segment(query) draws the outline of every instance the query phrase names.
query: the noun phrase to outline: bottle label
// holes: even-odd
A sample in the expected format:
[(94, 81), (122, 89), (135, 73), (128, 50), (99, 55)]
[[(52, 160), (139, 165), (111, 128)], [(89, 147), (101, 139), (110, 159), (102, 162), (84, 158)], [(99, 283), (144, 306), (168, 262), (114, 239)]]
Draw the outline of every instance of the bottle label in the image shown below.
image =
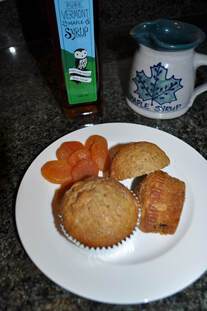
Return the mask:
[(58, 29), (63, 67), (68, 100), (69, 104), (78, 104), (82, 103), (93, 102), (97, 100), (96, 62), (95, 55), (94, 21), (93, 10), (93, 0), (54, 0)]

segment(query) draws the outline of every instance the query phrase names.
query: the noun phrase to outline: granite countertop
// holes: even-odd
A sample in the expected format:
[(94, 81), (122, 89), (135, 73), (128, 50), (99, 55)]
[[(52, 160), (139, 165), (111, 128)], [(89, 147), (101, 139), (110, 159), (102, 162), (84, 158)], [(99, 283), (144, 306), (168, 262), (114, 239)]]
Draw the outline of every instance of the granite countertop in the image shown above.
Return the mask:
[[(110, 305), (91, 301), (71, 293), (59, 287), (45, 276), (33, 263), (24, 250), (18, 236), (15, 221), (15, 204), (16, 196), (21, 179), (30, 164), (40, 152), (52, 142), (63, 135), (83, 127), (85, 123), (89, 123), (90, 119), (79, 119), (72, 121), (65, 116), (60, 108), (57, 98), (54, 66), (50, 43), (46, 39), (36, 40), (28, 45), (21, 32), (16, 19), (13, 18), (14, 26), (10, 32), (0, 18), (1, 27), (5, 31), (0, 33), (0, 98), (1, 116), (0, 121), (1, 137), (0, 141), (1, 157), (0, 184), (1, 190), (0, 245), (1, 249), (0, 262), (0, 310), (64, 310), (128, 310), (167, 310), (171, 311), (198, 310), (207, 310), (207, 275), (205, 274), (193, 284), (182, 291), (170, 297), (158, 301), (140, 305)], [(200, 95), (196, 100), (192, 108), (182, 117), (172, 120), (157, 120), (148, 119), (133, 112), (127, 105), (125, 101), (125, 90), (126, 80), (133, 54), (133, 45), (123, 44), (127, 38), (129, 24), (118, 28), (113, 26), (105, 31), (101, 57), (102, 67), (103, 96), (104, 100), (102, 116), (97, 118), (96, 123), (113, 122), (129, 122), (158, 128), (178, 137), (186, 142), (207, 158), (207, 104), (207, 93)], [(199, 80), (205, 79), (205, 73), (201, 68), (199, 72)], [(205, 41), (201, 48), (203, 52), (207, 51), (207, 44)], [(0, 9), (7, 5), (7, 15), (10, 3), (8, 4), (0, 3)]]

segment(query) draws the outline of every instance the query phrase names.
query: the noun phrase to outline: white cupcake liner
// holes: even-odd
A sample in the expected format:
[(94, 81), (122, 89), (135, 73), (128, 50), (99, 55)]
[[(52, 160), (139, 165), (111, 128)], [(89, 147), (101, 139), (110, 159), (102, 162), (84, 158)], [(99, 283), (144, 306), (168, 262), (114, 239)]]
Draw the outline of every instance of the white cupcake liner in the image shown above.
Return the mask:
[[(141, 207), (138, 207), (138, 212), (137, 223), (136, 227), (140, 228), (139, 227), (141, 222), (141, 214), (142, 212)], [(131, 190), (130, 191), (132, 194), (136, 199), (140, 204), (140, 201), (137, 195)]]

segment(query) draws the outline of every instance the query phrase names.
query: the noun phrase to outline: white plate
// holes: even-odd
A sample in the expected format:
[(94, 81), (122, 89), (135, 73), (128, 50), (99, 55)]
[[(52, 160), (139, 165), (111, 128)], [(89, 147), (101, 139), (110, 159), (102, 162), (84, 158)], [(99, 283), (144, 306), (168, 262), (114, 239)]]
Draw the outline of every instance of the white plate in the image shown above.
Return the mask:
[[(162, 131), (141, 125), (122, 123), (108, 123), (82, 129), (64, 136), (53, 143), (42, 152), (31, 164), (22, 181), (18, 192), (16, 204), (16, 222), (19, 235), (23, 245), (30, 258), (43, 273), (57, 284), (70, 291), (87, 298), (102, 302), (126, 304), (148, 302), (171, 295), (181, 290), (193, 282), (205, 272), (207, 265), (207, 249), (206, 245), (207, 227), (206, 222), (207, 216), (206, 195), (207, 173), (207, 162), (200, 154), (187, 144), (177, 138)], [(133, 238), (114, 250), (94, 252), (79, 248), (68, 241), (57, 232), (53, 222), (51, 204), (56, 186), (43, 179), (40, 172), (41, 166), (47, 161), (55, 158), (55, 151), (62, 142), (70, 140), (78, 140), (83, 141), (92, 134), (99, 134), (105, 136), (111, 146), (124, 142), (146, 140), (158, 144), (170, 157), (171, 163), (166, 170), (172, 175), (186, 181), (187, 193), (183, 211), (177, 231), (173, 236), (161, 236), (157, 234), (147, 234), (137, 231)], [(126, 185), (130, 186), (130, 180), (126, 180)]]

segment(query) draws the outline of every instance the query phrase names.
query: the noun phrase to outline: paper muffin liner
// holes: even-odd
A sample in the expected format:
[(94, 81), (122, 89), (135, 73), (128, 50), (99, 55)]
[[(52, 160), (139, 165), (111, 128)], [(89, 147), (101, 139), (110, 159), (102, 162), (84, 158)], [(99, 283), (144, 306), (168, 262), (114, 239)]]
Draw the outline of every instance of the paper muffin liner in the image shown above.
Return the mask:
[[(91, 247), (87, 245), (85, 245), (72, 236), (68, 234), (63, 225), (62, 216), (63, 215), (58, 215), (59, 219), (59, 224), (61, 232), (66, 239), (81, 249), (92, 252), (96, 254), (101, 252), (102, 253), (108, 252), (115, 251), (122, 246), (123, 246), (132, 239), (139, 230), (138, 228), (139, 228), (141, 217), (141, 209), (142, 208), (138, 207), (138, 211), (137, 222), (135, 226), (130, 235), (126, 236), (126, 237), (115, 244), (110, 246), (96, 247)], [(138, 198), (134, 192), (132, 190), (131, 193), (135, 196), (138, 201), (139, 202)]]
[[(140, 228), (139, 227), (141, 220), (141, 211), (142, 213), (141, 207), (138, 207), (138, 212), (137, 221), (136, 228)], [(139, 203), (140, 205), (140, 201), (137, 195), (136, 196), (136, 192), (135, 194), (131, 189), (130, 191), (132, 194), (136, 199)]]

